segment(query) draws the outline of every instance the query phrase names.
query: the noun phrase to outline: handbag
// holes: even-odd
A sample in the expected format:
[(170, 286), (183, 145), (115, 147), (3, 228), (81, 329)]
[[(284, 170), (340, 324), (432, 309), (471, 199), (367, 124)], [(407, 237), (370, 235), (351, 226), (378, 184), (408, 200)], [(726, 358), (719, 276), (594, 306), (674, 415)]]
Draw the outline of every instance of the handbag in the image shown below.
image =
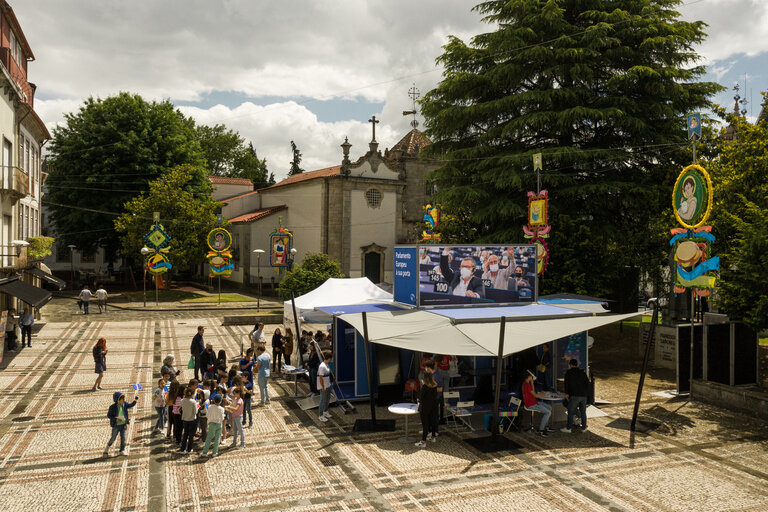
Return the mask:
[(187, 368), (190, 369), (194, 369), (195, 367), (195, 357), (193, 356), (191, 356), (188, 362)]
[(538, 372), (544, 373), (548, 370), (547, 369), (546, 365), (540, 364), (536, 366), (536, 368)]

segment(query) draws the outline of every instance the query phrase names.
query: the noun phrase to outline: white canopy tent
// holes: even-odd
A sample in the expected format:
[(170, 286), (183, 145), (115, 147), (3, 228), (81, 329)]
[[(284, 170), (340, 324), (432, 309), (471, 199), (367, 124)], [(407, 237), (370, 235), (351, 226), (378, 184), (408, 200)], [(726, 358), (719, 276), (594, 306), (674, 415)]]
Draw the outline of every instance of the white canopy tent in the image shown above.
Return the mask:
[[(326, 323), (329, 319), (327, 314), (318, 311), (314, 308), (355, 304), (374, 303), (387, 303), (393, 301), (393, 295), (381, 289), (367, 278), (330, 278), (317, 288), (295, 299), (296, 307), (300, 322), (319, 323)], [(294, 320), (291, 300), (286, 300), (284, 304), (284, 324), (293, 326)]]
[[(486, 308), (483, 312), (486, 317), (462, 318), (451, 318), (439, 310), (409, 310), (366, 313), (368, 337), (370, 342), (416, 351), (464, 356), (498, 356), (498, 351), (501, 315), (506, 317), (503, 352), (505, 356), (577, 333), (640, 315), (641, 313), (614, 315), (592, 313), (572, 310), (563, 310), (564, 314), (547, 318), (541, 315), (531, 316), (506, 316), (507, 311), (501, 308)], [(351, 313), (338, 316), (360, 332), (364, 332), (363, 313)]]

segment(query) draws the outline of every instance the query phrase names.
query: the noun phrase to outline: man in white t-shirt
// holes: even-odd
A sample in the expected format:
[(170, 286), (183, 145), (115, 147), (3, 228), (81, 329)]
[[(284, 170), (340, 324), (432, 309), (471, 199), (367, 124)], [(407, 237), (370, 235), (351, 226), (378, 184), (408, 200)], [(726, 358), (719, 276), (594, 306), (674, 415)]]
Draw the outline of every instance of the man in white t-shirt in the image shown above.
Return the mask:
[(332, 354), (329, 350), (322, 353), (323, 358), (323, 362), (319, 365), (317, 375), (317, 387), (320, 392), (321, 397), (319, 407), (319, 420), (326, 423), (331, 416), (329, 410), (329, 406), (331, 390), (331, 373), (329, 365), (332, 358)]
[(92, 294), (87, 284), (80, 293), (79, 298), (83, 304), (83, 310), (85, 315), (89, 315), (89, 302), (92, 296)]
[(99, 310), (100, 313), (106, 311), (107, 307), (107, 302), (108, 294), (104, 288), (102, 283), (98, 288), (95, 293)]

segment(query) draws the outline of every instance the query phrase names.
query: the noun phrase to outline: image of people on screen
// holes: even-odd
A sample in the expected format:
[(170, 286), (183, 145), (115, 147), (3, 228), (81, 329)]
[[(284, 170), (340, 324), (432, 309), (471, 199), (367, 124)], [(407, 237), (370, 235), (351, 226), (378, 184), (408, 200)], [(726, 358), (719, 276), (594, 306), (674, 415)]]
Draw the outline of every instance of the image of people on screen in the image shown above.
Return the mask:
[[(487, 287), (500, 289), (510, 289), (515, 290), (518, 288), (509, 288), (509, 282), (514, 273), (514, 265), (508, 265), (509, 259), (514, 259), (514, 249), (510, 247), (503, 253), (507, 255), (506, 264), (503, 268), (500, 264), (501, 259), (499, 255), (492, 253), (488, 255), (483, 264), (483, 273), (481, 277)], [(487, 253), (490, 251), (482, 251)]]
[(475, 258), (471, 256), (466, 256), (462, 258), (457, 272), (451, 266), (453, 255), (449, 248), (445, 248), (440, 257), (440, 269), (442, 274), (448, 285), (448, 294), (473, 298), (485, 298), (485, 287), (481, 278), (475, 275), (477, 267)]

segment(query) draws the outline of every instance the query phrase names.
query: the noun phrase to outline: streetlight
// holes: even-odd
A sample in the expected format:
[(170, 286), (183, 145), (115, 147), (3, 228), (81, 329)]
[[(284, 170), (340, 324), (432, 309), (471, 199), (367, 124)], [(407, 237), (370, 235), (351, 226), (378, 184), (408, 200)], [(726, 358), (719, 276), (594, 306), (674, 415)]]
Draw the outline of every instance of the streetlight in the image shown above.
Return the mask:
[(289, 270), (292, 270), (296, 253), (297, 253), (297, 249), (295, 248), (290, 249), (291, 257), (289, 266)]
[(74, 290), (75, 288), (74, 267), (74, 259), (73, 254), (76, 247), (74, 244), (69, 244), (68, 247), (70, 250), (71, 272), (71, 276), (72, 286)]
[(260, 298), (262, 293), (260, 273), (260, 257), (265, 251), (261, 249), (256, 249), (252, 251), (257, 255), (257, 277), (258, 285), (257, 308), (257, 312), (260, 311)]
[(146, 258), (150, 251), (147, 247), (142, 247), (140, 251), (144, 258), (143, 271), (143, 294), (144, 308), (146, 308), (146, 277), (147, 265)]

